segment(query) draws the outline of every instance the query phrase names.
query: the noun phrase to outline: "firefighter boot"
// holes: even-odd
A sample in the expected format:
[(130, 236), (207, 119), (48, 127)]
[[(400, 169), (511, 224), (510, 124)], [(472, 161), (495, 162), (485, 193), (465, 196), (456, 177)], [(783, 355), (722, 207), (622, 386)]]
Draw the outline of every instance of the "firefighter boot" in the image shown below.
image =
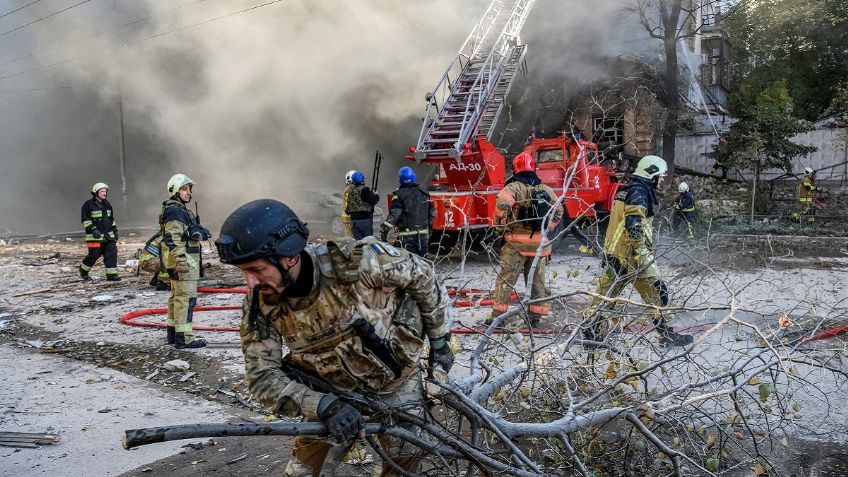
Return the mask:
[(171, 344), (171, 345), (175, 344), (175, 327), (169, 325), (166, 329), (167, 334), (166, 337), (167, 344)]
[(541, 315), (537, 315), (531, 314), (529, 316), (530, 327), (533, 329), (540, 329), (541, 327), (540, 321), (541, 319)]
[(207, 343), (204, 339), (195, 339), (187, 344), (185, 341), (185, 333), (175, 333), (174, 345), (176, 349), (194, 349), (206, 347)]
[(121, 281), (121, 278), (116, 274), (108, 274), (106, 277), (106, 281)]
[(89, 276), (89, 272), (85, 270), (80, 265), (79, 271), (81, 279), (85, 281), (90, 281), (93, 279)]
[(661, 322), (656, 329), (660, 336), (659, 341), (660, 344), (666, 346), (689, 346), (694, 340), (692, 335), (678, 333), (673, 331), (665, 322)]

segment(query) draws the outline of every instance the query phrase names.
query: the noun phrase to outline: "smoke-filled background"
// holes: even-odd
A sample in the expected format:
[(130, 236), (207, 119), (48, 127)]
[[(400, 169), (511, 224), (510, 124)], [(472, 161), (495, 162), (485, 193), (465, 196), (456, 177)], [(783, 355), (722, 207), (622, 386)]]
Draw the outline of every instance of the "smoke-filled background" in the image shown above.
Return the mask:
[[(4, 0), (0, 8), (0, 233), (24, 234), (72, 231), (79, 228), (79, 208), (95, 182), (108, 182), (119, 225), (154, 226), (168, 177), (183, 171), (197, 182), (195, 193), (204, 221), (215, 228), (238, 204), (260, 197), (272, 197), (293, 203), (306, 202), (311, 190), (342, 189), (344, 172), (359, 168), (370, 178), (375, 148), (385, 155), (379, 189), (383, 195), (395, 187), (397, 167), (412, 164), (401, 158), (418, 137), (426, 92), (432, 88), (488, 4), (488, 0), (408, 0), (404, 1), (260, 0)], [(558, 122), (559, 111), (548, 111), (551, 97), (604, 78), (606, 60), (653, 45), (631, 15), (622, 12), (628, 0), (593, 2), (582, 0), (537, 0), (521, 36), (528, 45), (528, 78), (517, 77), (511, 97), (513, 115), (500, 120), (520, 138), (541, 121)], [(126, 206), (121, 194), (121, 128), (127, 180)]]

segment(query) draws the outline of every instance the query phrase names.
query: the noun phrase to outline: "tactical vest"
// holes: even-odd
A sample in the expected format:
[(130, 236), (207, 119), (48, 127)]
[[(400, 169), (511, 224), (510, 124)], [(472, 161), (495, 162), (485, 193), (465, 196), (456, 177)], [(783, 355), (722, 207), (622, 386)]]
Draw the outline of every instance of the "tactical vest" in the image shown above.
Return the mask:
[[(290, 352), (290, 357), (295, 364), (326, 379), (337, 388), (344, 390), (355, 389), (384, 394), (394, 391), (418, 371), (423, 347), (423, 326), (417, 305), (400, 289), (371, 288), (361, 282), (359, 270), (364, 246), (369, 244), (368, 239), (358, 242), (351, 239), (340, 239), (323, 245), (310, 245), (306, 250), (315, 265), (313, 289), (306, 298), (283, 298), (277, 303), (265, 303), (261, 296), (256, 323), (260, 335), (269, 324), (281, 335)], [(392, 356), (401, 367), (400, 375), (396, 377), (391, 368), (366, 346), (370, 338), (363, 336), (351, 326), (361, 318), (373, 326), (372, 341), (376, 337), (390, 344)], [(242, 334), (251, 332), (248, 319), (247, 330), (243, 322)]]
[(356, 213), (373, 213), (373, 206), (365, 202), (362, 198), (362, 191), (366, 186), (362, 184), (357, 185), (350, 185), (345, 188), (343, 195), (343, 203), (345, 212), (349, 215)]
[(395, 225), (402, 231), (405, 229), (415, 230), (428, 229), (430, 225), (430, 194), (417, 187), (401, 187), (394, 191), (394, 196), (402, 203), (403, 211), (398, 221)]

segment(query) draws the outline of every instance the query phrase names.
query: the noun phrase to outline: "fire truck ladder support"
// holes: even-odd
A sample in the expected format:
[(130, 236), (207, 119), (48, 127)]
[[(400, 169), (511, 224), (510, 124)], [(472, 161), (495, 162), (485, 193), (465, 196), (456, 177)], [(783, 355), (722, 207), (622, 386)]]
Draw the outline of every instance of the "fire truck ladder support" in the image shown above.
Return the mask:
[(489, 139), (496, 125), (498, 117), (509, 93), (515, 73), (521, 68), (526, 50), (526, 45), (522, 45), (519, 35), (535, 0), (493, 0), (434, 89), (426, 94), (427, 105), (422, 119), (423, 123), (414, 155), (417, 162), (432, 158), (443, 159), (447, 157), (458, 159), (462, 154), (464, 147), (480, 133)]

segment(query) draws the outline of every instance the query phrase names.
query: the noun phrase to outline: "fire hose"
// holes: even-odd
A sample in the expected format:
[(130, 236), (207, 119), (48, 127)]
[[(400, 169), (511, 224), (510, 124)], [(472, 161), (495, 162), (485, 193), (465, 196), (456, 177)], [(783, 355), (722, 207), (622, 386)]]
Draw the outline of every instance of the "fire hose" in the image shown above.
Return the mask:
[[(161, 322), (137, 321), (137, 319), (146, 316), (167, 314), (167, 308), (148, 308), (130, 311), (121, 316), (119, 320), (122, 324), (133, 326), (152, 328), (165, 328), (166, 324)], [(826, 339), (848, 332), (848, 324), (829, 328), (798, 340), (799, 344)], [(511, 330), (499, 328), (493, 331), (497, 334), (511, 333), (517, 331), (524, 334), (532, 333), (538, 335), (569, 333), (570, 329), (555, 330), (547, 328), (541, 329), (529, 329)], [(246, 294), (248, 290), (241, 288), (222, 288), (198, 287), (198, 293), (213, 294)], [(452, 306), (459, 308), (493, 306), (494, 299), (489, 298), (477, 301), (469, 300), (456, 300)], [(490, 293), (486, 289), (464, 289), (448, 288), (448, 295), (453, 298), (460, 296), (465, 297)], [(223, 305), (219, 306), (195, 306), (192, 311), (221, 311), (242, 309), (242, 305)], [(220, 331), (231, 332), (240, 331), (239, 327), (223, 327), (201, 326), (194, 325), (193, 329), (203, 331)], [(469, 334), (481, 334), (480, 329), (464, 327), (450, 329), (451, 334), (462, 335)], [(706, 323), (684, 328), (680, 331), (697, 332), (704, 332), (716, 323)], [(639, 329), (627, 329), (634, 332), (648, 332), (651, 327), (643, 327)], [(515, 302), (519, 298), (514, 291), (510, 298), (510, 302)]]

